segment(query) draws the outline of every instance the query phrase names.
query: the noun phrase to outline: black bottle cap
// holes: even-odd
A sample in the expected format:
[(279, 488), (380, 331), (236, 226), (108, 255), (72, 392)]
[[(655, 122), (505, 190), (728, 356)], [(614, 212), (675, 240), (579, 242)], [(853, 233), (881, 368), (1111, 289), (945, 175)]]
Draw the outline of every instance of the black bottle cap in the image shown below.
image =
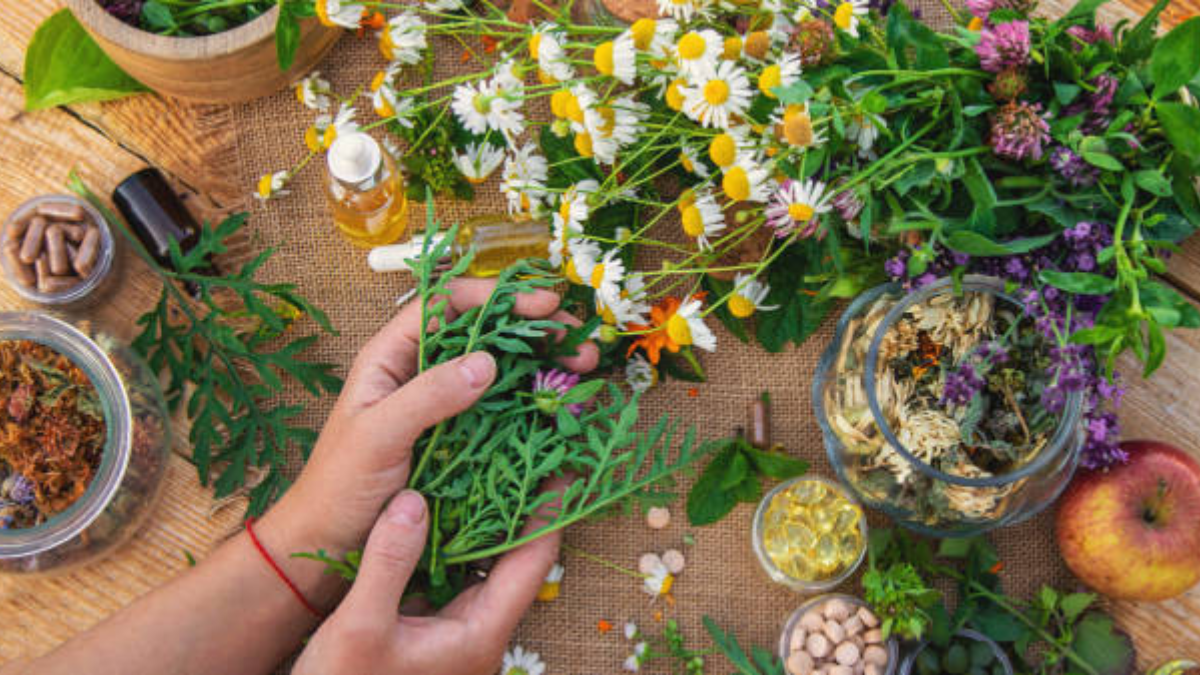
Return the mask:
[(199, 235), (199, 225), (158, 169), (150, 167), (139, 171), (129, 176), (116, 187), (112, 196), (113, 202), (137, 237), (160, 265), (170, 268), (169, 241), (176, 240), (182, 252), (187, 253), (197, 242)]

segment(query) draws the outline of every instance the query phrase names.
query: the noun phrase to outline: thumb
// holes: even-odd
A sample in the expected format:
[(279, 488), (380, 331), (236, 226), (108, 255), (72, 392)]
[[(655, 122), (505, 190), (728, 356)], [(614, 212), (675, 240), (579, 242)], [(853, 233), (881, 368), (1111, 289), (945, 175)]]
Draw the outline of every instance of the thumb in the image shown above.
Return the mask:
[(481, 351), (468, 354), (426, 370), (368, 410), (365, 415), (378, 421), (374, 426), (382, 432), (398, 434), (387, 439), (388, 443), (408, 451), (423, 431), (448, 418), (463, 412), (476, 402), (492, 383), (496, 374), (495, 360), (489, 353)]
[(418, 562), (425, 544), (428, 522), (426, 505), (422, 496), (414, 490), (405, 490), (395, 497), (378, 519), (371, 532), (364, 550), (357, 577), (343, 605), (353, 612), (360, 612), (372, 617), (392, 617), (396, 615), (404, 589)]

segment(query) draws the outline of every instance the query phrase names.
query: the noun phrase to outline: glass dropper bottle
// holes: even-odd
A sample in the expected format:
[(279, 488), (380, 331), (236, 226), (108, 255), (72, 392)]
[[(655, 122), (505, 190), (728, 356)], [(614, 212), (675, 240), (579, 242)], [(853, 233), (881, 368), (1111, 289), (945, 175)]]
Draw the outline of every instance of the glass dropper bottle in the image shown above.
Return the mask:
[[(469, 250), (474, 249), (474, 256), (466, 271), (467, 276), (491, 278), (518, 261), (528, 258), (547, 258), (549, 253), (550, 229), (544, 221), (514, 218), (504, 215), (476, 217), (462, 223), (450, 248), (450, 259), (438, 262), (447, 267), (462, 258)], [(420, 257), (424, 243), (424, 237), (416, 236), (407, 243), (374, 248), (368, 256), (368, 263), (375, 272), (408, 271), (406, 260)]]
[(371, 136), (360, 131), (338, 136), (328, 150), (327, 163), (328, 170), (327, 195), (334, 223), (340, 233), (356, 246), (367, 247), (390, 244), (401, 238), (407, 228), (407, 201), (403, 177), (392, 159)]

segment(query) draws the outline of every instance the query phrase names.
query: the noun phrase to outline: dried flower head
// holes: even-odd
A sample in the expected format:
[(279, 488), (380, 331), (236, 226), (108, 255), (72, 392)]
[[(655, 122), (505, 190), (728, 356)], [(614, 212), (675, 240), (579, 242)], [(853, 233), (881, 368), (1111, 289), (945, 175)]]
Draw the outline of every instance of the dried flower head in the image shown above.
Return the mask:
[(991, 118), (992, 123), (989, 143), (997, 156), (1011, 160), (1041, 159), (1044, 149), (1044, 144), (1050, 141), (1049, 125), (1041, 113), (1041, 105), (1013, 101), (1001, 107)]

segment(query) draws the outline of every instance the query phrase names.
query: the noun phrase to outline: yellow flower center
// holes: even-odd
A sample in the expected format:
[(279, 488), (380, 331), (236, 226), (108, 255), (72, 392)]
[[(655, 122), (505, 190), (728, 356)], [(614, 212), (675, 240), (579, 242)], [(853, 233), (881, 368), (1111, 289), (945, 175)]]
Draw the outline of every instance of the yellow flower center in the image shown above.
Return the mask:
[(566, 226), (570, 221), (570, 216), (571, 204), (570, 200), (564, 199), (560, 202), (559, 213), (560, 216), (564, 222), (563, 236), (564, 242), (566, 238), (568, 229)]
[(835, 10), (833, 18), (835, 25), (844, 30), (849, 30), (854, 14), (854, 5), (850, 2), (842, 2)]
[(605, 136), (611, 136), (615, 127), (615, 113), (614, 109), (608, 106), (597, 108), (597, 112), (601, 118), (603, 122), (598, 128)]
[(756, 309), (755, 303), (743, 295), (737, 294), (732, 296), (728, 302), (728, 308), (731, 314), (737, 318), (746, 318), (752, 315)]
[(296, 86), (295, 89), (296, 96), (299, 102), (302, 104), (304, 103), (305, 95), (304, 87), (302, 84)]
[(382, 55), (386, 60), (391, 61), (394, 57), (394, 44), (391, 35), (390, 30), (385, 30), (381, 35), (379, 42), (379, 48)]
[(698, 59), (704, 55), (707, 47), (704, 38), (694, 31), (686, 34), (679, 40), (677, 50), (679, 55), (682, 59), (691, 61)]
[(739, 166), (735, 166), (727, 171), (724, 175), (722, 181), (722, 188), (725, 194), (733, 201), (744, 201), (750, 197), (750, 183), (748, 175), (745, 169)]
[(324, 132), (322, 136), (322, 145), (323, 149), (329, 148), (337, 138), (338, 132), (336, 126), (330, 125)]
[(727, 133), (721, 133), (715, 137), (710, 143), (709, 152), (710, 159), (718, 166), (723, 168), (732, 165), (736, 158), (736, 143), (733, 137)]
[(315, 5), (315, 12), (320, 23), (325, 26), (329, 27), (333, 27), (336, 25), (330, 20), (326, 0), (316, 0)]
[(586, 132), (580, 132), (576, 134), (574, 141), (574, 147), (580, 156), (591, 158), (594, 155), (593, 142), (590, 134)]
[(814, 136), (811, 119), (806, 112), (789, 110), (785, 115), (783, 122), (783, 134), (788, 143), (794, 146), (806, 147), (812, 144)]
[(273, 178), (272, 174), (266, 174), (261, 177), (258, 183), (257, 189), (258, 195), (264, 198), (269, 198), (273, 192)]
[(555, 84), (559, 81), (551, 75), (545, 71), (539, 68), (537, 74), (540, 83), (544, 85), (551, 85)]
[(371, 92), (378, 91), (385, 83), (387, 76), (386, 71), (379, 71), (373, 78), (370, 87)]
[(611, 41), (607, 41), (595, 47), (593, 58), (594, 64), (598, 72), (604, 75), (612, 76), (614, 72), (614, 43)]
[(736, 60), (740, 57), (742, 48), (742, 40), (740, 36), (731, 36), (724, 39), (723, 52), (722, 57), (726, 60)]
[(486, 115), (490, 110), (492, 96), (490, 96), (479, 93), (474, 96), (472, 102), (474, 110), (479, 113)]
[(709, 82), (705, 85), (703, 93), (706, 101), (711, 105), (716, 106), (722, 105), (728, 100), (730, 92), (730, 87), (724, 80), (714, 79)]
[(681, 213), (688, 207), (695, 203), (695, 194), (693, 189), (688, 188), (681, 193), (678, 207)]
[(540, 33), (536, 33), (530, 38), (529, 47), (530, 56), (532, 60), (538, 60), (539, 56), (538, 56), (543, 35)]
[[(668, 320), (666, 324), (666, 330), (669, 338), (674, 342), (680, 345), (688, 345), (692, 344), (692, 337), (690, 327), (686, 319), (675, 312)], [(664, 581), (664, 589), (668, 589), (669, 585), (669, 581)]]
[(669, 594), (673, 586), (673, 582), (674, 578), (672, 574), (667, 574), (663, 581), (660, 591), (660, 594), (663, 595)]
[(679, 160), (684, 169), (690, 173), (695, 173), (695, 166), (691, 159), (686, 152), (681, 152), (679, 156)]
[(598, 290), (601, 286), (604, 280), (605, 274), (605, 265), (602, 263), (597, 263), (593, 269), (590, 279), (590, 283), (593, 288)]
[(777, 98), (772, 89), (782, 86), (782, 78), (781, 67), (778, 65), (771, 65), (764, 69), (759, 78), (758, 86), (762, 93), (772, 99)]
[(321, 133), (315, 125), (309, 127), (305, 132), (304, 141), (307, 148), (312, 152), (318, 152), (323, 149), (321, 143)]
[(702, 216), (699, 208), (696, 205), (692, 204), (683, 209), (681, 219), (684, 232), (689, 236), (696, 239), (705, 233), (705, 228)]
[(745, 37), (744, 48), (746, 53), (753, 58), (761, 60), (765, 57), (770, 47), (770, 36), (764, 31), (759, 30), (750, 33)]
[(375, 111), (380, 117), (387, 118), (393, 117), (395, 114), (395, 110), (386, 97), (379, 96), (376, 104), (374, 107)]
[(565, 263), (564, 270), (564, 276), (571, 282), (578, 285), (583, 285), (582, 279), (578, 272), (574, 259), (570, 259)]
[(635, 47), (640, 50), (647, 50), (651, 44), (656, 30), (656, 24), (653, 19), (643, 18), (634, 22), (630, 29)]
[(551, 109), (553, 114), (559, 118), (567, 118), (570, 110), (570, 106), (575, 97), (568, 89), (561, 89), (552, 93), (551, 100)]
[(814, 210), (810, 205), (802, 203), (794, 203), (788, 206), (788, 215), (792, 220), (800, 222), (807, 222), (814, 216)]
[(584, 122), (584, 112), (579, 103), (578, 98), (572, 95), (565, 105), (566, 118), (574, 122), (581, 124)]
[(676, 79), (670, 83), (666, 91), (666, 101), (669, 107), (677, 112), (681, 110), (683, 105), (684, 99), (682, 89), (684, 82), (682, 79)]

